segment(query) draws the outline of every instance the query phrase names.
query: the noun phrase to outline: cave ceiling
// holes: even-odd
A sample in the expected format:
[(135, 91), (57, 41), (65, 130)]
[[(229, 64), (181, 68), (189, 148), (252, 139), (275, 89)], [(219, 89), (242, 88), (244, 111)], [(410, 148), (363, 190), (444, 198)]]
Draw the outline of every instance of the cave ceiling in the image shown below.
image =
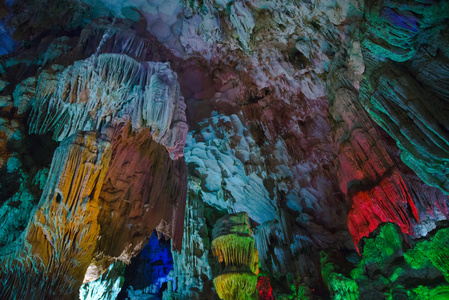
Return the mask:
[(0, 2), (0, 225), (0, 299), (439, 299), (449, 298), (449, 0), (275, 0), (9, 0)]

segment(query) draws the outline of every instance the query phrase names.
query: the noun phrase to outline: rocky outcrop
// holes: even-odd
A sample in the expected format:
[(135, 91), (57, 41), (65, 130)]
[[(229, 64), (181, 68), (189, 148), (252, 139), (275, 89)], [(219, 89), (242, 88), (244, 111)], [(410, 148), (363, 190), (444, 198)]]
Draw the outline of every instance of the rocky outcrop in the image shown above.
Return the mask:
[(97, 255), (92, 263), (92, 268), (96, 268), (103, 261), (112, 261), (116, 259), (129, 263), (131, 258), (139, 253), (155, 229), (159, 232), (172, 239), (173, 248), (179, 251), (182, 243), (184, 210), (186, 194), (186, 174), (184, 159), (172, 160), (164, 147), (153, 140), (149, 128), (136, 133), (132, 131), (132, 126), (128, 122), (128, 125), (110, 132), (113, 137), (112, 144), (112, 157), (99, 198), (100, 204), (103, 208), (98, 217), (102, 226), (97, 244)]
[[(186, 188), (186, 168), (182, 156), (187, 130), (184, 101), (180, 94), (176, 76), (166, 63), (139, 62), (123, 54), (96, 54), (89, 58), (64, 66), (54, 64), (8, 89), (5, 93), (12, 93), (12, 97), (6, 100), (12, 121), (19, 121), (27, 114), (30, 135), (52, 133), (55, 140), (62, 142), (56, 150), (47, 179), (44, 168), (34, 180), (46, 180), (40, 202), (26, 201), (27, 193), (32, 178), (27, 178), (28, 174), (36, 174), (36, 170), (24, 174), (25, 185), (7, 202), (25, 208), (32, 221), (21, 218), (3, 225), (2, 234), (12, 233), (11, 238), (3, 240), (1, 261), (2, 271), (1, 279), (7, 288), (1, 291), (4, 298), (12, 297), (38, 299), (51, 297), (68, 298), (77, 297), (80, 284), (97, 280), (116, 260), (129, 264), (131, 258), (139, 253), (154, 229), (172, 239), (174, 249), (181, 249)], [(10, 146), (2, 154), (12, 172), (20, 166), (21, 161), (11, 160)], [(16, 143), (13, 132), (5, 137), (5, 146)], [(60, 57), (56, 55), (33, 63), (46, 63)], [(7, 209), (8, 216), (14, 216), (14, 210)], [(35, 282), (34, 278), (43, 278), (43, 284)], [(25, 226), (25, 232), (12, 228)], [(23, 284), (25, 289), (17, 289), (17, 284)], [(23, 128), (17, 127), (16, 132), (24, 132)], [(7, 73), (10, 78), (15, 78), (12, 73)], [(59, 55), (67, 54), (62, 50)], [(33, 278), (26, 277), (30, 273)]]
[[(399, 225), (403, 233), (421, 236), (415, 228), (421, 218), (428, 219), (429, 215), (447, 215), (446, 205), (448, 199), (435, 189), (430, 193), (435, 193), (435, 197), (424, 199), (415, 195), (422, 185), (416, 183), (417, 178), (403, 167), (401, 163), (394, 159), (399, 154), (391, 152), (391, 146), (386, 145), (383, 141), (382, 134), (364, 110), (359, 101), (358, 92), (356, 88), (359, 84), (360, 77), (350, 71), (350, 62), (356, 58), (351, 58), (351, 52), (347, 54), (340, 52), (331, 66), (328, 82), (332, 116), (334, 120), (333, 137), (338, 153), (337, 173), (340, 184), (340, 188), (346, 195), (351, 208), (348, 214), (348, 228), (356, 245), (362, 237), (367, 236), (383, 222), (393, 222)], [(418, 210), (415, 201), (419, 203), (425, 200), (427, 209)], [(390, 151), (385, 147), (390, 147)], [(423, 204), (419, 204), (421, 209)]]
[[(30, 133), (42, 134), (52, 130), (56, 140), (60, 140), (80, 130), (100, 130), (105, 124), (117, 124), (129, 120), (135, 130), (142, 128), (150, 128), (150, 132), (155, 141), (166, 146), (175, 158), (181, 156), (187, 131), (185, 112), (185, 105), (179, 91), (176, 74), (171, 71), (168, 64), (154, 63), (148, 63), (141, 64), (126, 55), (108, 54), (103, 54), (98, 56), (95, 55), (83, 61), (79, 61), (51, 77), (45, 72), (39, 78), (34, 101), (31, 105), (32, 109), (30, 116)], [(18, 107), (26, 107), (28, 99), (21, 97)]]
[(366, 7), (366, 15), (362, 28), (363, 37), (362, 44), (367, 63), (365, 79), (361, 84), (361, 103), (375, 121), (395, 139), (401, 151), (401, 158), (422, 180), (431, 186), (440, 188), (445, 194), (449, 194), (449, 184), (447, 171), (448, 157), (448, 125), (445, 117), (449, 95), (448, 85), (449, 75), (447, 25), (445, 21), (449, 18), (447, 1), (423, 3), (413, 1), (404, 7), (400, 1), (390, 1), (386, 3), (379, 1), (368, 1)]
[(438, 228), (429, 234), (427, 238), (418, 240), (408, 247), (399, 227), (391, 223), (383, 224), (371, 234), (369, 238), (364, 238), (362, 256), (360, 261), (352, 269), (347, 265), (343, 265), (338, 255), (329, 255), (322, 252), (322, 271), (327, 283), (335, 298), (354, 299), (375, 299), (387, 297), (410, 299), (443, 299), (448, 296), (447, 283), (447, 267), (444, 258), (447, 253), (447, 221), (439, 224)]
[[(89, 282), (99, 277), (113, 261), (120, 260), (126, 263), (142, 249), (147, 239), (155, 229), (172, 238), (174, 248), (179, 250), (182, 239), (186, 184), (185, 175), (185, 164), (182, 159), (172, 160), (165, 147), (152, 140), (149, 128), (137, 134), (132, 131), (133, 126), (129, 125), (107, 133), (114, 137), (111, 142), (107, 136), (97, 138), (95, 133), (77, 134), (65, 139), (56, 151), (44, 190), (37, 211), (26, 229), (23, 240), (16, 241), (15, 251), (8, 249), (9, 255), (2, 260), (2, 281), (7, 288), (2, 291), (4, 297), (24, 297), (32, 299), (42, 299), (55, 295), (59, 297), (75, 297), (82, 282)], [(37, 277), (44, 276), (46, 284), (39, 287), (32, 287), (37, 283), (26, 277), (30, 271)], [(16, 284), (24, 285), (25, 289), (18, 289)]]
[(257, 222), (262, 223), (275, 218), (276, 210), (263, 181), (263, 165), (258, 156), (259, 147), (236, 114), (231, 116), (217, 116), (203, 125), (200, 132), (189, 134), (185, 154), (187, 163), (192, 171), (191, 175), (200, 179), (202, 197), (204, 202), (210, 205), (233, 212), (248, 212), (249, 216)]
[[(75, 297), (82, 282), (89, 282), (96, 279), (108, 268), (110, 263), (116, 260), (120, 260), (126, 263), (142, 249), (147, 239), (155, 229), (172, 238), (174, 248), (179, 250), (182, 239), (186, 184), (184, 161), (180, 159), (173, 161), (164, 147), (152, 140), (149, 128), (137, 134), (132, 131), (133, 126), (129, 125), (107, 133), (115, 138), (110, 142), (106, 135), (97, 140), (95, 133), (78, 134), (66, 139), (56, 151), (39, 207), (27, 229), (22, 243), (16, 243), (17, 250), (8, 257), (3, 257), (2, 266), (2, 280), (9, 288), (2, 291), (4, 297), (44, 298), (56, 295), (63, 297)], [(35, 276), (45, 276), (46, 285), (41, 285), (39, 293), (33, 286), (37, 283), (30, 279), (25, 281), (27, 272), (34, 272)], [(22, 290), (16, 288), (19, 283), (29, 287)], [(65, 277), (63, 281), (58, 277)], [(66, 295), (68, 289), (71, 294)]]

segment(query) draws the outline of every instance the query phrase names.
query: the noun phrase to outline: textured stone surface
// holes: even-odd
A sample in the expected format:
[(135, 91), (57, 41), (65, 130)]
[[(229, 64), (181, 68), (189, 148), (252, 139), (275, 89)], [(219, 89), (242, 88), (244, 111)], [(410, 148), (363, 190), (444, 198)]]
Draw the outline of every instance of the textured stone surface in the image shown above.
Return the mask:
[(108, 271), (104, 273), (96, 280), (82, 285), (80, 289), (79, 300), (111, 300), (116, 299), (123, 285), (124, 279), (123, 273), (126, 265), (119, 261), (114, 263), (109, 267)]
[(149, 128), (138, 133), (134, 133), (129, 125), (112, 132), (112, 160), (105, 178), (105, 183), (100, 194), (101, 204), (103, 208), (99, 216), (99, 220), (103, 226), (99, 234), (100, 239), (97, 245), (100, 260), (108, 257), (122, 260), (127, 263), (142, 249), (146, 241), (155, 229), (173, 240), (173, 247), (178, 250), (181, 248), (186, 187), (185, 166), (183, 159), (173, 161), (163, 146), (152, 140)]
[[(94, 247), (100, 227), (97, 221), (99, 210), (98, 199), (111, 156), (111, 147), (107, 139), (97, 139), (94, 133), (86, 133), (85, 135), (77, 134), (63, 141), (56, 151), (44, 190), (41, 197), (38, 209), (31, 218), (22, 240), (18, 244), (14, 254), (2, 261), (2, 279), (4, 288), (2, 292), (2, 298), (29, 298), (34, 297), (41, 298), (70, 296), (75, 298), (79, 292), (75, 289), (81, 285), (85, 273), (93, 255)], [(36, 277), (42, 276), (46, 280), (41, 284), (32, 279), (29, 273)]]
[[(83, 61), (79, 61), (58, 73), (52, 75), (45, 73), (44, 78), (39, 77), (30, 116), (30, 133), (42, 134), (52, 130), (56, 140), (60, 140), (80, 130), (99, 130), (106, 124), (118, 124), (125, 121), (131, 121), (133, 129), (150, 128), (152, 137), (159, 143), (165, 145), (175, 158), (182, 156), (182, 151), (187, 131), (183, 98), (179, 94), (179, 87), (176, 76), (169, 68), (169, 64), (149, 63), (140, 64), (128, 56), (112, 54), (104, 54), (97, 56), (93, 56)], [(17, 88), (14, 96), (17, 101), (18, 113), (25, 112), (30, 96), (22, 95), (16, 96)], [(34, 81), (27, 79), (19, 88), (23, 89)], [(27, 88), (28, 93), (32, 92)]]
[(435, 299), (447, 297), (447, 266), (444, 258), (447, 253), (447, 222), (444, 222), (424, 239), (417, 240), (416, 243), (407, 246), (399, 227), (391, 223), (384, 224), (374, 231), (369, 238), (364, 239), (363, 251), (361, 259), (352, 270), (348, 265), (344, 266), (338, 255), (322, 253), (322, 268), (323, 276), (335, 299), (367, 299), (390, 298), (397, 299), (401, 297), (405, 299)]
[(176, 293), (179, 298), (198, 299), (212, 296), (212, 267), (210, 246), (210, 231), (206, 219), (205, 205), (198, 194), (202, 190), (197, 179), (188, 177), (188, 193), (186, 203), (186, 213), (184, 221), (184, 231), (182, 248), (179, 253), (173, 251), (174, 267), (174, 285), (176, 288)]
[[(260, 258), (259, 295), (268, 299), (340, 299), (431, 299), (446, 296), (444, 244), (431, 239), (446, 240), (442, 221), (448, 218), (447, 155), (448, 46), (448, 1), (353, 0), (315, 1), (140, 0), (136, 1), (15, 0), (0, 3), (0, 54), (0, 81), (0, 217), (0, 251), (1, 279), (12, 292), (11, 281), (27, 283), (23, 292), (39, 298), (58, 290), (54, 280), (73, 287), (85, 297), (114, 298), (121, 286), (121, 262), (129, 263), (142, 250), (155, 229), (171, 240), (174, 266), (162, 287), (144, 270), (138, 271), (138, 278), (150, 278), (148, 284), (126, 288), (129, 298), (219, 299), (211, 280), (221, 273), (219, 262), (212, 255), (213, 226), (225, 214), (246, 213)], [(104, 165), (104, 179), (93, 187), (98, 193), (93, 201), (75, 196), (67, 203), (82, 203), (73, 207), (47, 203), (70, 176), (77, 168), (92, 167), (91, 163), (61, 159), (72, 152), (62, 150), (75, 135), (109, 145), (110, 161)], [(76, 234), (87, 219), (76, 214), (85, 208), (93, 214), (84, 227), (88, 235)], [(51, 244), (67, 231), (62, 255)], [(72, 194), (70, 188), (60, 192), (62, 201)], [(64, 263), (47, 264), (56, 256), (64, 258)], [(74, 186), (86, 184), (79, 176), (72, 180)], [(62, 280), (54, 269), (69, 271)], [(231, 276), (222, 280), (223, 286), (234, 281)], [(77, 245), (85, 239), (91, 242), (90, 247)], [(30, 269), (41, 277), (26, 277)]]
[[(400, 1), (391, 1), (387, 4), (377, 1), (368, 1), (366, 10), (367, 14), (363, 26), (363, 48), (367, 62), (366, 78), (361, 84), (361, 102), (376, 122), (386, 130), (395, 140), (402, 151), (401, 156), (403, 161), (416, 172), (418, 176), (428, 184), (440, 188), (445, 194), (449, 194), (447, 174), (448, 144), (446, 112), (449, 95), (447, 83), (449, 79), (447, 24), (448, 14), (448, 5), (446, 1), (425, 3), (413, 2), (406, 6), (402, 6)], [(375, 30), (380, 27), (385, 30)]]
[[(187, 130), (184, 101), (180, 94), (176, 76), (165, 63), (139, 62), (128, 56), (119, 54), (99, 54), (99, 48), (84, 57), (74, 53), (87, 45), (85, 40), (76, 51), (73, 47), (74, 40), (67, 37), (59, 37), (44, 46), (42, 56), (35, 60), (30, 53), (24, 55), (23, 61), (41, 67), (37, 73), (36, 67), (27, 68), (19, 60), (6, 62), (1, 88), (6, 102), (2, 107), (2, 162), (4, 173), (1, 184), (14, 183), (9, 189), (4, 190), (1, 209), (7, 217), (1, 227), (1, 255), (3, 298), (11, 297), (45, 299), (51, 297), (76, 298), (81, 284), (97, 280), (117, 260), (126, 263), (142, 249), (154, 229), (173, 239), (173, 248), (181, 249), (186, 188), (186, 172), (182, 152)], [(121, 283), (116, 275), (107, 275), (81, 292), (83, 297), (113, 297), (120, 291)], [(47, 165), (51, 160), (53, 143), (47, 137), (34, 137), (51, 131), (55, 140), (62, 142), (55, 152), (50, 170)], [(99, 41), (102, 45), (107, 39), (107, 34)], [(60, 59), (64, 56), (70, 57), (69, 61)], [(16, 289), (19, 282), (23, 289)], [(81, 32), (81, 40), (87, 35)], [(58, 60), (61, 64), (50, 64)], [(38, 277), (44, 280), (36, 283)]]

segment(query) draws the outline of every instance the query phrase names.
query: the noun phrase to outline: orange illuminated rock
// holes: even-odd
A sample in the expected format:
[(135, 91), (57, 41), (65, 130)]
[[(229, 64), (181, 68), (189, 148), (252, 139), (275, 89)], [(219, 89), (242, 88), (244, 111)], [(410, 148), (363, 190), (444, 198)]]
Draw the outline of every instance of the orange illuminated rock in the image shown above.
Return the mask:
[[(84, 134), (78, 133), (64, 140), (55, 152), (48, 180), (43, 192), (38, 209), (29, 224), (21, 247), (17, 247), (17, 253), (12, 254), (16, 257), (8, 260), (1, 266), (3, 276), (4, 288), (0, 293), (0, 298), (5, 299), (15, 298), (24, 299), (48, 299), (52, 297), (60, 299), (71, 299), (77, 297), (78, 291), (77, 286), (81, 285), (85, 272), (89, 265), (100, 228), (97, 219), (100, 208), (98, 204), (98, 198), (108, 167), (111, 156), (111, 150), (110, 143), (104, 138), (97, 138), (95, 133), (89, 132)], [(41, 278), (42, 282), (35, 282), (36, 278)], [(27, 273), (34, 274), (29, 277)]]

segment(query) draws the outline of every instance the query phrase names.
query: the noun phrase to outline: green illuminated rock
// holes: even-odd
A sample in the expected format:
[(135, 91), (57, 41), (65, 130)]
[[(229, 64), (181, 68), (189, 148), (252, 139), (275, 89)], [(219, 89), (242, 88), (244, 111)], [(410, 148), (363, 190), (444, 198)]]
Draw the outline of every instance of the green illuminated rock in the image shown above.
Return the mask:
[(321, 252), (322, 275), (325, 282), (331, 293), (332, 299), (339, 300), (355, 300), (359, 299), (359, 293), (358, 286), (355, 280), (337, 272), (336, 271), (336, 266), (327, 260), (329, 260), (328, 256), (325, 252)]
[(444, 276), (449, 283), (449, 228), (445, 228), (440, 230), (432, 237), (430, 239), (418, 242), (414, 248), (410, 250), (404, 255), (407, 262), (412, 268), (419, 269), (426, 268), (430, 264), (434, 265)]
[(257, 283), (257, 275), (259, 272), (259, 259), (257, 250), (252, 236), (247, 213), (228, 214), (219, 219), (214, 226), (213, 232), (212, 251), (214, 255), (222, 265), (221, 273), (213, 279), (215, 288), (220, 299), (230, 300), (235, 299), (255, 299)]
[[(448, 284), (449, 228), (443, 228), (448, 224), (440, 222), (440, 228), (431, 232), (428, 237), (416, 241), (413, 247), (413, 241), (405, 242), (404, 237), (397, 225), (390, 223), (385, 223), (375, 230), (369, 237), (362, 240), (363, 248), (360, 260), (351, 271), (346, 271), (333, 261), (339, 261), (331, 254), (321, 252), (322, 276), (331, 294), (332, 299), (444, 299), (448, 299)], [(411, 242), (413, 248), (407, 249)]]

